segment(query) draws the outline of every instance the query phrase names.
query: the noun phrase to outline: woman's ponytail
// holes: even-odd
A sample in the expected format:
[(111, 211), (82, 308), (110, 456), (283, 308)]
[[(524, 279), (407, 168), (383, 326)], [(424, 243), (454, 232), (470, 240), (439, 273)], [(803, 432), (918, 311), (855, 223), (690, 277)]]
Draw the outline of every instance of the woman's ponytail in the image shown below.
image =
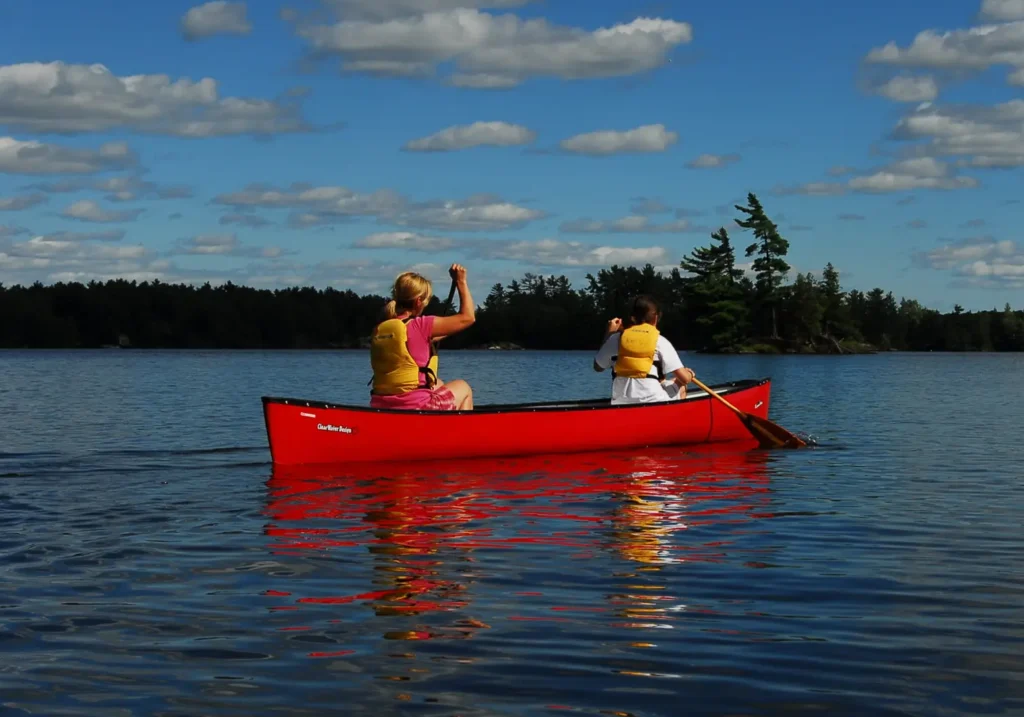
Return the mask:
[(387, 302), (384, 307), (383, 311), (383, 315), (386, 321), (395, 318), (397, 315), (397, 302), (393, 299)]

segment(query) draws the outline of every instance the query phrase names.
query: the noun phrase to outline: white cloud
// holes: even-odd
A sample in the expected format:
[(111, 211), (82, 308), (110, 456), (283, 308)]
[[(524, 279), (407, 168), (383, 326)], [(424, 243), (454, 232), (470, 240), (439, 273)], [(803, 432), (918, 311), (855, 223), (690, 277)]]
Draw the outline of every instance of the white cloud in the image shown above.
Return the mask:
[(391, 190), (379, 190), (368, 195), (343, 187), (296, 184), (286, 189), (276, 189), (254, 184), (241, 191), (215, 197), (214, 202), (238, 208), (286, 208), (304, 210), (290, 217), (290, 225), (297, 227), (309, 227), (344, 221), (353, 217), (375, 217), (379, 223), (420, 228), (461, 231), (516, 229), (545, 216), (544, 212), (510, 203), (492, 195), (475, 195), (463, 200), (435, 200), (417, 203)]
[(978, 237), (945, 244), (928, 252), (917, 255), (918, 262), (930, 268), (944, 270), (980, 260), (1004, 260), (1015, 256), (1020, 252), (1015, 242), (1008, 240), (998, 241), (991, 237)]
[(275, 246), (260, 247), (243, 245), (234, 234), (201, 234), (179, 241), (172, 253), (177, 254), (209, 256), (250, 257), (272, 259), (288, 254), (296, 253), (294, 250), (285, 250)]
[(404, 147), (407, 151), (428, 152), (456, 151), (481, 146), (492, 146), (501, 147), (525, 145), (533, 142), (537, 134), (525, 126), (493, 121), (490, 122), (476, 122), (470, 125), (450, 127), (432, 135), (410, 141)]
[(412, 205), (391, 220), (398, 225), (444, 230), (465, 231), (500, 230), (519, 228), (544, 216), (542, 211), (527, 208), (486, 195), (481, 195), (461, 201), (449, 201), (429, 202)]
[(579, 233), (588, 234), (611, 233), (680, 233), (698, 231), (703, 231), (704, 227), (697, 227), (684, 218), (662, 224), (653, 223), (648, 216), (640, 215), (633, 215), (613, 220), (598, 220), (584, 219), (565, 222), (560, 227), (560, 231), (564, 233)]
[(870, 175), (854, 177), (847, 185), (854, 191), (871, 192), (885, 192), (924, 189), (948, 190), (978, 187), (979, 182), (972, 177), (950, 175), (949, 165), (930, 157), (922, 157), (896, 162), (881, 170)]
[[(102, 241), (109, 236), (102, 233), (92, 235), (61, 232), (56, 234), (35, 236), (25, 241), (16, 242), (0, 238), (0, 280), (19, 279), (20, 272), (36, 272), (32, 275), (36, 278), (58, 270), (80, 270), (91, 266), (106, 265), (114, 271), (129, 271), (137, 268), (138, 262), (150, 256), (149, 251), (142, 245), (128, 245)], [(124, 235), (108, 235), (116, 241)]]
[(730, 154), (720, 155), (704, 153), (687, 163), (688, 167), (696, 169), (715, 168), (723, 167), (733, 163), (738, 162), (741, 158), (739, 154)]
[(428, 3), (362, 2), (335, 3), (344, 19), (336, 24), (299, 23), (295, 32), (309, 43), (313, 56), (337, 55), (342, 59), (342, 71), (397, 76), (432, 76), (443, 63), (453, 63), (454, 71), (448, 81), (464, 87), (503, 88), (518, 85), (532, 77), (546, 76), (573, 79), (632, 75), (662, 66), (673, 49), (692, 40), (691, 25), (667, 19), (639, 17), (633, 21), (591, 31), (554, 25), (542, 18), (525, 20), (511, 14), (496, 15), (479, 11), (478, 7), (515, 7), (523, 2), (446, 2), (434, 0)]
[[(137, 157), (124, 142), (102, 144), (98, 150), (77, 149), (30, 140), (20, 141), (10, 137), (0, 137), (0, 173), (35, 175), (60, 174), (89, 174), (114, 169), (122, 169), (134, 166), (137, 162)], [(3, 104), (3, 88), (0, 80), (0, 109)]]
[(455, 10), (461, 8), (496, 9), (520, 7), (540, 0), (325, 0), (325, 4), (334, 8), (340, 19), (380, 21), (420, 15), (424, 13)]
[(186, 186), (161, 185), (143, 180), (137, 175), (111, 177), (104, 179), (76, 179), (42, 183), (32, 185), (28, 188), (47, 193), (71, 193), (85, 191), (106, 192), (106, 200), (114, 202), (125, 202), (143, 198), (164, 200), (191, 198), (193, 194), (192, 189)]
[(595, 246), (578, 242), (567, 242), (551, 239), (535, 241), (513, 241), (495, 242), (480, 247), (479, 252), (481, 256), (492, 259), (514, 260), (539, 266), (588, 267), (607, 267), (614, 264), (622, 265), (653, 264), (664, 263), (668, 257), (668, 251), (662, 247), (629, 247)]
[(455, 246), (457, 242), (449, 238), (426, 236), (415, 233), (405, 232), (388, 232), (372, 234), (356, 242), (353, 246), (361, 248), (378, 249), (400, 249), (425, 252), (434, 252), (449, 249)]
[(872, 49), (866, 57), (868, 63), (893, 66), (927, 68), (956, 72), (961, 71), (979, 72), (995, 66), (1006, 65), (1016, 69), (1024, 68), (1024, 22), (1019, 21), (1000, 24), (987, 24), (965, 29), (941, 32), (930, 29), (918, 33), (910, 45), (904, 48), (891, 41), (883, 46)]
[(774, 190), (780, 194), (797, 194), (827, 196), (841, 195), (849, 191), (863, 193), (880, 193), (906, 191), (921, 189), (940, 190), (950, 190), (974, 188), (979, 186), (979, 181), (972, 177), (953, 174), (949, 165), (928, 155), (894, 162), (873, 172), (854, 176), (845, 183), (833, 182), (815, 182), (793, 187), (781, 187)]
[(940, 270), (952, 270), (955, 275), (966, 279), (967, 283), (976, 287), (1001, 289), (1014, 288), (1024, 288), (1024, 248), (1010, 240), (997, 240), (992, 237), (976, 237), (946, 244), (928, 252), (923, 252), (914, 256), (915, 263), (925, 268)]
[(965, 156), (965, 165), (984, 168), (1024, 166), (1024, 100), (1013, 100), (990, 107), (975, 105), (938, 106), (931, 105), (920, 107), (899, 121), (893, 133), (894, 138), (908, 141), (931, 140), (923, 146), (923, 151), (936, 156)]
[(119, 242), (125, 237), (126, 232), (123, 230), (104, 230), (106, 231), (86, 232), (77, 232), (61, 231), (39, 236), (43, 240), (53, 242), (84, 242), (88, 241)]
[(295, 102), (280, 104), (269, 100), (219, 96), (217, 81), (209, 77), (196, 81), (187, 78), (172, 80), (168, 75), (138, 75), (118, 77), (103, 65), (77, 65), (60, 62), (36, 63), (0, 66), (0, 124), (30, 132), (98, 132), (121, 129), (190, 138), (251, 134), (267, 134), (308, 131), (309, 127), (301, 117)]
[(640, 153), (663, 152), (678, 141), (678, 133), (666, 130), (665, 126), (660, 124), (642, 126), (626, 131), (605, 130), (577, 135), (562, 141), (560, 145), (563, 150), (574, 153), (602, 156), (624, 153)]
[(47, 198), (44, 194), (35, 194), (11, 197), (0, 197), (0, 211), (19, 211), (30, 208), (47, 201)]
[(981, 15), (987, 19), (998, 22), (1004, 22), (1020, 20), (1024, 20), (1024, 0), (983, 0), (981, 8)]
[(193, 7), (187, 11), (181, 22), (181, 30), (184, 37), (189, 40), (196, 40), (219, 34), (249, 35), (253, 27), (247, 18), (247, 8), (245, 2), (227, 2), (223, 0), (215, 0), (205, 4)]
[(920, 76), (898, 75), (881, 85), (874, 91), (878, 94), (898, 102), (908, 102), (913, 103), (928, 102), (934, 100), (938, 95), (939, 90), (938, 85), (934, 78), (930, 76)]
[(142, 213), (141, 209), (122, 211), (112, 211), (103, 209), (98, 203), (90, 200), (82, 200), (72, 204), (65, 209), (61, 215), (67, 218), (96, 223), (113, 223), (127, 221), (134, 221)]

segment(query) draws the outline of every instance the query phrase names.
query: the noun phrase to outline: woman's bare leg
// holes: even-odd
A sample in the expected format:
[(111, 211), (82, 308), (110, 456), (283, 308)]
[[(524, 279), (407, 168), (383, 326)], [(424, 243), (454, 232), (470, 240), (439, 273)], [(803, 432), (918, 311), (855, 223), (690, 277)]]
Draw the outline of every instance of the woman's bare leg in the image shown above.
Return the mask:
[(457, 379), (446, 384), (446, 387), (452, 392), (458, 410), (473, 410), (473, 395), (471, 387), (465, 380)]

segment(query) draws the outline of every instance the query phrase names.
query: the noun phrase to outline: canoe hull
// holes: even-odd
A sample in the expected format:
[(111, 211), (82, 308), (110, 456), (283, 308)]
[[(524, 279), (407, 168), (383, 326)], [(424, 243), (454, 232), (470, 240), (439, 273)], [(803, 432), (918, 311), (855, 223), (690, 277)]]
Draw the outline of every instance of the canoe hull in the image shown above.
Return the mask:
[[(611, 406), (609, 400), (483, 407), (465, 412), (404, 411), (332, 404), (302, 399), (263, 397), (264, 416), (273, 462), (278, 465), (317, 465), (402, 460), (503, 457), (742, 441), (751, 438), (747, 429), (727, 407), (698, 389), (682, 400), (652, 404)], [(762, 379), (711, 386), (740, 410), (767, 418), (770, 399), (770, 379)]]

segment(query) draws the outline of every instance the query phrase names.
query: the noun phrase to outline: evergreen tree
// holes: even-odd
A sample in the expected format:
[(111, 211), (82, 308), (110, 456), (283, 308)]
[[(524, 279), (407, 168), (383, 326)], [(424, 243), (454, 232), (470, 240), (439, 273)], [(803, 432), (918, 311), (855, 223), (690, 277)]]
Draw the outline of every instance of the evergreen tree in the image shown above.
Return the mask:
[(704, 347), (717, 351), (734, 347), (744, 339), (749, 328), (748, 311), (744, 300), (745, 290), (740, 282), (743, 272), (735, 268), (735, 256), (727, 230), (723, 227), (711, 235), (715, 242), (707, 247), (696, 247), (690, 255), (681, 261), (681, 267), (695, 276), (683, 280), (683, 288), (690, 326)]
[(788, 252), (789, 242), (781, 236), (776, 225), (767, 215), (755, 194), (748, 192), (748, 206), (735, 205), (736, 209), (745, 214), (748, 218), (735, 220), (740, 227), (752, 230), (756, 240), (746, 248), (746, 256), (756, 256), (753, 264), (759, 301), (771, 312), (771, 336), (775, 339), (779, 338), (777, 307), (781, 283), (791, 266), (783, 259)]

